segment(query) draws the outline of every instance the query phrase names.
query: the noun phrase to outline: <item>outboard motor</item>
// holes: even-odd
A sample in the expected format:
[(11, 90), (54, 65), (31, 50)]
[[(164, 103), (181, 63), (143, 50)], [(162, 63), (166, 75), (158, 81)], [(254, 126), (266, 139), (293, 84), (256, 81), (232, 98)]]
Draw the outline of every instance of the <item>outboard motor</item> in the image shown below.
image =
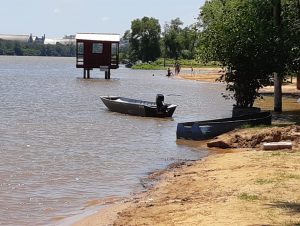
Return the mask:
[(160, 112), (164, 110), (164, 95), (160, 94), (157, 94), (156, 99), (157, 110)]

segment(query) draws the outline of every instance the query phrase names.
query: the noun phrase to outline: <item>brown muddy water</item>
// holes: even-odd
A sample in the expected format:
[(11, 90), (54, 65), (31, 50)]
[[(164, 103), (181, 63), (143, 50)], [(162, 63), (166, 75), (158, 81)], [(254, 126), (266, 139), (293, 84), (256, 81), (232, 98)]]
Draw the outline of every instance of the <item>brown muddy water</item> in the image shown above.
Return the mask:
[[(82, 69), (75, 69), (75, 58), (25, 57), (0, 57), (0, 120), (0, 225), (60, 225), (61, 219), (65, 220), (87, 211), (86, 207), (108, 197), (123, 197), (142, 190), (140, 180), (147, 176), (148, 172), (166, 167), (169, 164), (177, 161), (198, 159), (208, 154), (205, 150), (199, 151), (190, 146), (176, 144), (176, 126), (178, 122), (207, 119), (231, 116), (232, 103), (224, 100), (221, 95), (225, 87), (221, 84), (212, 84), (167, 78), (164, 71), (136, 71), (124, 68), (113, 71), (110, 81), (105, 80), (103, 73), (98, 70), (92, 71), (91, 76), (96, 79), (82, 80)], [(154, 101), (157, 93), (164, 93), (166, 102), (178, 105), (173, 117), (168, 119), (146, 118), (125, 115), (108, 111), (99, 98), (100, 95), (116, 95)]]

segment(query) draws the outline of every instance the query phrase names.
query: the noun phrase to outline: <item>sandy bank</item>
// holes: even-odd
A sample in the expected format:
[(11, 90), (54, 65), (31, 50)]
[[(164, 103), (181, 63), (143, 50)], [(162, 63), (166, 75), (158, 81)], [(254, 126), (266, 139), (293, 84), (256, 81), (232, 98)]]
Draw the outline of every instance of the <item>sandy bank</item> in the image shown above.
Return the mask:
[[(187, 68), (183, 68), (177, 77), (183, 79), (193, 80), (203, 82), (217, 82), (216, 80), (225, 72), (220, 68), (196, 68), (192, 70)], [(294, 78), (292, 83), (284, 83), (282, 87), (282, 92), (285, 94), (295, 94), (300, 96), (300, 90), (297, 89), (296, 84), (296, 78), (295, 80)], [(274, 86), (268, 86), (263, 88), (259, 91), (263, 94), (269, 94), (274, 93)]]
[(184, 79), (193, 80), (203, 82), (216, 82), (216, 78), (217, 79), (221, 76), (223, 72), (221, 68), (196, 68), (192, 70), (191, 69), (183, 68), (180, 73), (181, 74), (177, 75), (177, 78)]
[(164, 181), (158, 186), (148, 193), (140, 200), (131, 204), (130, 208), (124, 210), (119, 216), (114, 225), (292, 225), (300, 222), (300, 194), (299, 190), (300, 180), (300, 156), (299, 152), (294, 153), (274, 152), (258, 152), (252, 151), (238, 153), (222, 154), (211, 156), (200, 162), (191, 166), (187, 165), (178, 170), (169, 173)]

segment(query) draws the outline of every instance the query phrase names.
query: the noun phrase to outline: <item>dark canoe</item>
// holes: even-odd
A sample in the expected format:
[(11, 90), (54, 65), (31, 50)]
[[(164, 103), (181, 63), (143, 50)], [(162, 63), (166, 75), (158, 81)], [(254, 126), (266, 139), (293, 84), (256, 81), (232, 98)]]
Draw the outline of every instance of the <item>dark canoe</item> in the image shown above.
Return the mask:
[(224, 133), (228, 132), (245, 125), (255, 126), (260, 125), (271, 125), (272, 116), (270, 112), (262, 112), (258, 113), (235, 117), (218, 119), (213, 120), (201, 121), (192, 122), (178, 123), (177, 128), (177, 139), (205, 140), (213, 138)]
[(154, 102), (139, 100), (122, 97), (102, 96), (101, 95), (101, 99), (108, 109), (114, 112), (117, 112), (132, 115), (148, 117), (172, 117), (173, 114), (177, 106), (178, 105), (168, 104), (164, 104), (162, 108), (158, 109), (156, 103)]

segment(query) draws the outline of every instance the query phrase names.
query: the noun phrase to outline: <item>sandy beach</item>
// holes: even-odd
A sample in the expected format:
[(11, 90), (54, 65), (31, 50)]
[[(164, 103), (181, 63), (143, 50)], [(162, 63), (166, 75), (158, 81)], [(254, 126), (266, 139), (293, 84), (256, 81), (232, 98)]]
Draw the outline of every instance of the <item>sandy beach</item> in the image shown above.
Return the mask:
[[(185, 69), (181, 70), (181, 72), (177, 77), (181, 79), (185, 79), (203, 82), (217, 82), (216, 80), (224, 73), (222, 69), (220, 68), (196, 68), (191, 71), (191, 69)], [(294, 78), (292, 82), (287, 82), (283, 84), (282, 89), (283, 94), (298, 94), (300, 97), (300, 91), (296, 87), (296, 78)], [(263, 94), (269, 94), (274, 93), (274, 87), (272, 86), (267, 86), (259, 91)]]
[[(120, 200), (98, 212), (74, 224), (75, 226), (117, 225), (228, 225), (300, 225), (300, 126), (290, 126), (288, 127), (256, 128), (238, 130), (222, 135), (218, 139), (232, 145), (230, 149), (209, 148), (211, 155), (203, 159), (193, 162), (185, 162), (149, 176), (159, 180), (155, 186), (150, 188), (145, 192), (126, 199)], [(294, 148), (274, 151), (266, 151), (262, 149), (262, 141), (276, 141), (279, 140), (291, 140)], [(181, 78), (190, 79), (206, 82), (214, 82), (219, 75), (219, 69), (213, 69), (211, 73), (205, 74), (180, 75)], [(294, 83), (283, 87), (283, 93), (294, 92), (297, 96), (299, 92)], [(212, 141), (193, 142), (200, 149), (207, 148), (207, 143)], [(272, 87), (267, 88), (261, 92), (271, 92)]]

